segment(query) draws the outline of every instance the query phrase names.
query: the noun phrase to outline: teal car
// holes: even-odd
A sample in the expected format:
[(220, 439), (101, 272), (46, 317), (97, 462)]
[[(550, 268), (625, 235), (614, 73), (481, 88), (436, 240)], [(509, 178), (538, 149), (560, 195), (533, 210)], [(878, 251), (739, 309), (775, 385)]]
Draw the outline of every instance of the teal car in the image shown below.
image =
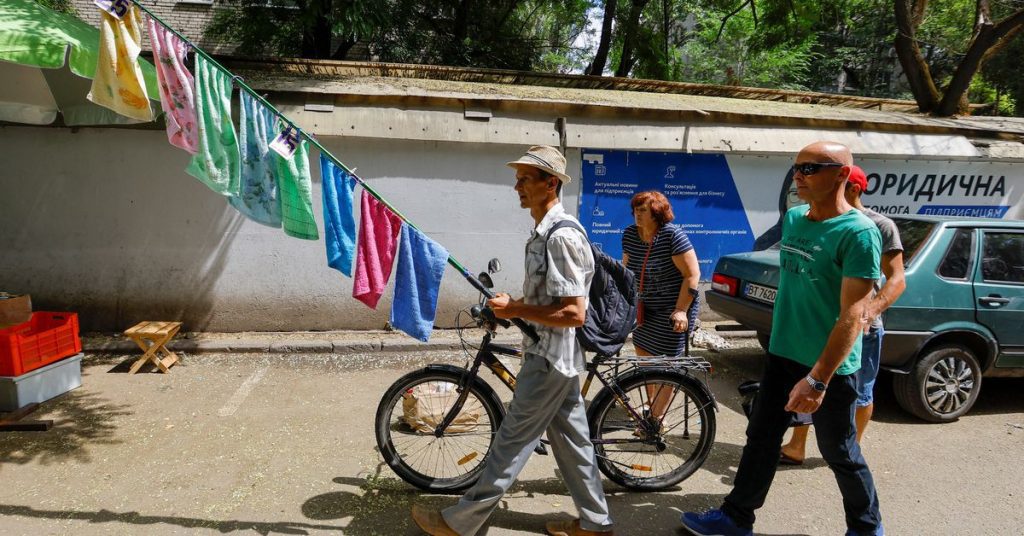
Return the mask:
[[(885, 330), (880, 367), (895, 373), (893, 383), (897, 402), (910, 413), (929, 422), (950, 422), (965, 414), (978, 399), (983, 377), (1024, 377), (1024, 222), (973, 218), (957, 219), (918, 216), (893, 218), (900, 231), (906, 268), (907, 291), (884, 313)], [(761, 345), (767, 350), (772, 319), (772, 308), (779, 280), (779, 251), (775, 245), (767, 250), (723, 256), (716, 266), (706, 300), (711, 309), (756, 331)]]

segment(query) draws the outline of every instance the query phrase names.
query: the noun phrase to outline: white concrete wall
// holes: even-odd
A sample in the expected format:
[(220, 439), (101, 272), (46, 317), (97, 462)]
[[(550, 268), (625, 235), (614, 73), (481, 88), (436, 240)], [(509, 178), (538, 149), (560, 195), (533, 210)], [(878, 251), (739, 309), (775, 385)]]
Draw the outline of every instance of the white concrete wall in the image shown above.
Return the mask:
[[(0, 169), (0, 290), (31, 293), (36, 310), (78, 311), (83, 330), (117, 331), (145, 319), (182, 319), (187, 330), (233, 331), (254, 330), (313, 330), (384, 327), (390, 308), (390, 294), (386, 294), (375, 312), (351, 297), (351, 281), (326, 265), (324, 241), (302, 241), (245, 219), (216, 194), (184, 172), (189, 155), (167, 144), (163, 131), (116, 129), (67, 129), (0, 126), (0, 146), (4, 147), (4, 164)], [(324, 144), (429, 235), (442, 244), (471, 271), (480, 271), (490, 257), (499, 257), (506, 269), (495, 279), (498, 288), (517, 290), (522, 280), (522, 246), (533, 224), (512, 191), (513, 171), (503, 165), (523, 152), (523, 146), (320, 138)], [(449, 266), (442, 285), (437, 325), (451, 327), (456, 312), (476, 299), (477, 293)], [(312, 150), (316, 219), (322, 227), (319, 168), (316, 150)], [(576, 213), (578, 180), (563, 192), (566, 208)], [(570, 170), (580, 170), (579, 151), (569, 150)]]

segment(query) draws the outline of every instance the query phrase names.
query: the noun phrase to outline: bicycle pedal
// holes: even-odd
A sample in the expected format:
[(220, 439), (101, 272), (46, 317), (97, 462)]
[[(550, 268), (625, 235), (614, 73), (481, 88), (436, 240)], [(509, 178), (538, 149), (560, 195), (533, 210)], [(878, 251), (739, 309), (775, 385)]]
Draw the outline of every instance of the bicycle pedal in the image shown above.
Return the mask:
[(548, 451), (546, 446), (542, 443), (538, 443), (534, 450), (535, 453), (541, 455), (548, 455)]

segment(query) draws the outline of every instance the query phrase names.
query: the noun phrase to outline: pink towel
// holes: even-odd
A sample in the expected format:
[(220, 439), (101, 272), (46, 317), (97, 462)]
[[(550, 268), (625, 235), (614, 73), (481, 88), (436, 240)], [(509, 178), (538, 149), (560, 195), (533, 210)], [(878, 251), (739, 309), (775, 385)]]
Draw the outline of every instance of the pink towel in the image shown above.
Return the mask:
[(150, 17), (148, 24), (150, 39), (152, 45), (159, 86), (160, 99), (165, 116), (167, 134), (170, 143), (193, 154), (197, 153), (196, 111), (193, 88), (194, 82), (192, 74), (186, 69), (185, 64), (188, 45)]
[(391, 274), (399, 236), (402, 226), (402, 220), (382, 203), (364, 190), (361, 194), (361, 217), (354, 278), (353, 296), (372, 308), (375, 309)]

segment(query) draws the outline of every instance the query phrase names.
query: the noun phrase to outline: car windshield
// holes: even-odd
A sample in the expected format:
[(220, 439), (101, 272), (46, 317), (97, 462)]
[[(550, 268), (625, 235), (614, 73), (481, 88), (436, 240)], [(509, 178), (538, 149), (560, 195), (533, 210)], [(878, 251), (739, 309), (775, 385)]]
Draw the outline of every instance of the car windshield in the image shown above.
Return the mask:
[(892, 218), (900, 232), (900, 237), (904, 250), (904, 264), (909, 266), (917, 252), (935, 227), (935, 223), (926, 221), (897, 218)]

